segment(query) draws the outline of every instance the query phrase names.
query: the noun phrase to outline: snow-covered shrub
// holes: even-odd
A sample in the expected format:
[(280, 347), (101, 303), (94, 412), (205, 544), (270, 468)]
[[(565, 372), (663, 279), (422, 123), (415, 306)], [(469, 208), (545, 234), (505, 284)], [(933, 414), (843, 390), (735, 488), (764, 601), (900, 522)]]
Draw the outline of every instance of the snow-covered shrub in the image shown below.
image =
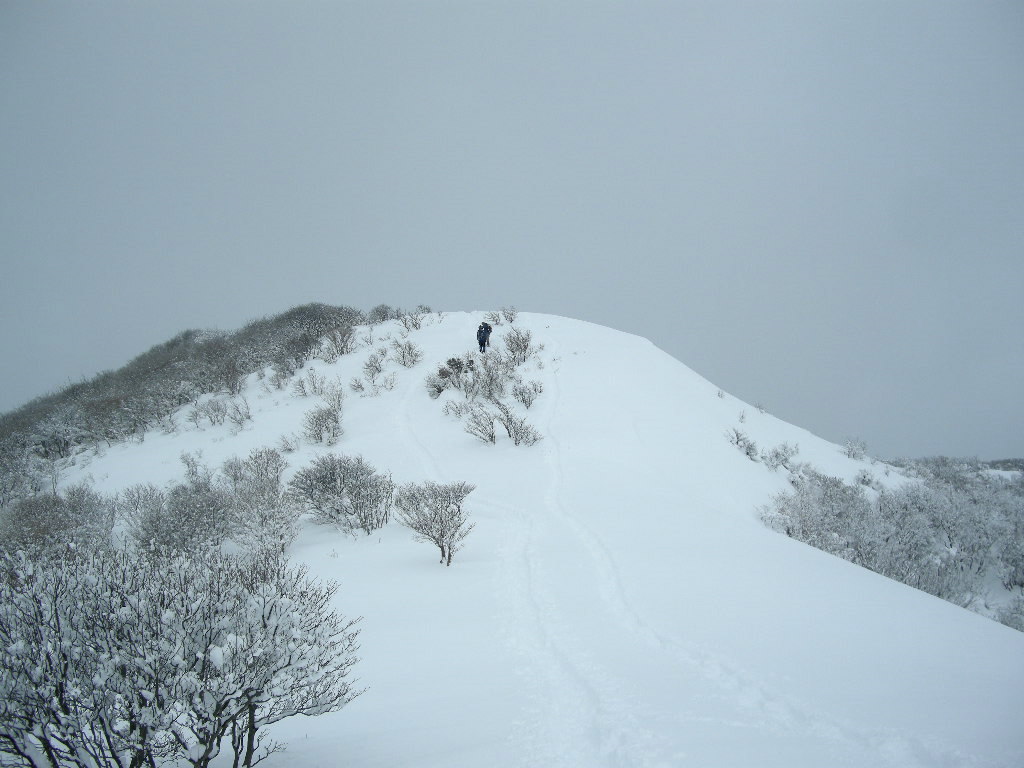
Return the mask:
[(843, 454), (849, 458), (857, 460), (861, 460), (866, 457), (867, 449), (867, 445), (863, 440), (856, 438), (849, 438), (844, 441), (842, 450)]
[(229, 408), (227, 402), (220, 398), (210, 398), (195, 405), (187, 418), (198, 427), (202, 419), (206, 419), (211, 426), (223, 425), (229, 414)]
[(518, 310), (513, 306), (510, 306), (501, 308), (501, 313), (503, 317), (508, 323), (513, 324), (518, 315)]
[(313, 409), (305, 414), (303, 423), (304, 435), (312, 442), (333, 445), (339, 439), (343, 432), (341, 424), (341, 417), (338, 409), (326, 405)]
[(430, 374), (427, 378), (428, 391), (433, 391), (437, 393), (435, 397), (448, 388), (452, 388), (462, 392), (468, 400), (475, 396), (475, 374), (476, 364), (472, 355), (467, 354), (462, 357), (450, 357), (445, 364), (439, 366), (436, 374)]
[(231, 501), (227, 494), (215, 484), (208, 469), (200, 465), (194, 457), (184, 454), (182, 459), (186, 466), (186, 482), (173, 484), (164, 491), (150, 484), (142, 484), (130, 487), (121, 493), (116, 500), (117, 516), (123, 520), (129, 540), (140, 550), (164, 549), (177, 552), (212, 549), (220, 545), (232, 532)]
[(448, 415), (460, 420), (469, 412), (478, 406), (478, 404), (470, 401), (449, 400), (445, 404), (443, 410), (444, 414)]
[(18, 500), (0, 509), (0, 548), (9, 550), (51, 548), (70, 543), (100, 545), (110, 542), (115, 519), (113, 506), (109, 501), (85, 484), (78, 484), (58, 493), (44, 493)]
[(261, 749), (260, 728), (295, 714), (315, 715), (338, 710), (358, 695), (349, 677), (356, 658), (358, 629), (329, 605), (338, 587), (317, 582), (282, 558), (237, 558), (214, 551), (195, 558), (182, 555), (143, 557), (131, 550), (67, 551), (30, 558), (22, 554), (0, 558), (0, 680), (0, 760), (4, 765), (61, 768), (122, 768), (174, 763), (207, 768), (220, 752), (225, 741), (235, 753), (234, 766), (253, 766), (276, 746)]
[(1007, 522), (1006, 528), (1007, 534), (1000, 546), (999, 555), (1001, 578), (1003, 585), (1008, 589), (1024, 588), (1024, 510), (1018, 509)]
[(332, 380), (318, 373), (311, 367), (304, 377), (296, 379), (293, 385), (293, 390), (297, 396), (303, 397), (315, 395), (321, 398), (327, 406), (332, 407), (340, 412), (343, 406), (344, 394), (344, 387), (341, 381), (337, 377)]
[(496, 409), (495, 419), (506, 429), (507, 434), (516, 446), (522, 444), (533, 445), (541, 439), (540, 434), (522, 417), (515, 414), (509, 406), (497, 401), (494, 405)]
[(386, 322), (398, 316), (398, 312), (393, 308), (386, 304), (379, 304), (370, 310), (367, 314), (367, 321), (371, 324), (378, 324)]
[(476, 487), (466, 482), (456, 482), (445, 484), (427, 482), (423, 484), (407, 484), (400, 487), (395, 499), (399, 521), (414, 531), (418, 539), (438, 546), (441, 554), (441, 563), (450, 566), (454, 553), (460, 549), (464, 540), (476, 525), (468, 522), (468, 513), (464, 505), (465, 499)]
[(440, 372), (428, 374), (424, 382), (428, 393), (431, 399), (437, 399), (449, 386), (449, 382), (446, 376), (444, 376)]
[(484, 320), (493, 326), (497, 326), (501, 325), (502, 321), (502, 313), (499, 311), (492, 311), (485, 313)]
[(419, 307), (411, 312), (401, 314), (397, 319), (407, 333), (408, 332), (421, 329), (425, 316), (431, 312), (428, 307)]
[(509, 385), (514, 382), (514, 367), (510, 358), (499, 354), (480, 355), (479, 363), (468, 372), (472, 383), (465, 387), (465, 392), (468, 397), (482, 396), (485, 400), (494, 401), (501, 400), (506, 396)]
[(873, 474), (868, 469), (862, 469), (857, 472), (854, 483), (870, 488), (874, 487), (877, 484)]
[(405, 367), (412, 367), (419, 363), (423, 358), (423, 352), (416, 345), (409, 341), (400, 342), (397, 340), (393, 340), (392, 345), (394, 359), (401, 365)]
[(319, 458), (308, 467), (296, 473), (289, 485), (290, 492), (300, 505), (312, 514), (317, 522), (334, 525), (347, 533), (361, 531), (368, 534), (388, 523), (393, 501), (394, 485), (389, 475), (382, 475), (368, 462), (361, 457), (330, 454)]
[(506, 349), (513, 366), (523, 365), (529, 357), (533, 351), (531, 347), (532, 335), (530, 331), (517, 328), (512, 328), (503, 338)]
[(363, 371), (366, 381), (372, 385), (376, 384), (378, 379), (384, 371), (386, 359), (386, 349), (381, 349), (370, 354), (363, 365)]
[(465, 431), (486, 443), (496, 443), (495, 416), (491, 410), (479, 403), (474, 403), (465, 412)]
[(222, 465), (223, 484), (231, 500), (233, 539), (252, 551), (267, 549), (282, 553), (298, 533), (298, 513), (286, 497), (282, 476), (288, 465), (281, 453), (271, 447), (252, 450), (246, 459), (231, 458)]
[(293, 453), (301, 447), (302, 441), (300, 436), (296, 433), (292, 433), (290, 434), (283, 434), (279, 437), (278, 442), (279, 449), (285, 453)]
[(755, 442), (748, 437), (745, 433), (736, 428), (731, 428), (726, 432), (726, 436), (730, 444), (734, 445), (750, 459), (755, 462), (759, 460), (758, 450)]
[(537, 381), (532, 381), (527, 384), (518, 384), (513, 387), (513, 397), (528, 409), (530, 408), (538, 395), (543, 392), (543, 386), (541, 382)]
[(355, 348), (354, 330), (350, 327), (342, 327), (328, 332), (321, 341), (320, 356), (326, 363), (331, 364), (335, 362), (342, 356), (353, 352)]
[(799, 452), (799, 446), (795, 444), (782, 443), (769, 450), (761, 453), (761, 461), (773, 472), (781, 467), (790, 470), (792, 467), (792, 460)]
[(0, 509), (18, 499), (38, 494), (49, 484), (48, 480), (55, 465), (30, 451), (25, 443), (16, 437), (12, 437), (0, 442)]
[(999, 622), (1003, 624), (1019, 631), (1024, 632), (1024, 597), (1018, 595), (1008, 604), (998, 611), (996, 618)]
[(248, 401), (243, 395), (232, 400), (228, 410), (227, 418), (233, 425), (239, 429), (243, 428), (246, 421), (251, 421), (252, 419), (250, 407)]

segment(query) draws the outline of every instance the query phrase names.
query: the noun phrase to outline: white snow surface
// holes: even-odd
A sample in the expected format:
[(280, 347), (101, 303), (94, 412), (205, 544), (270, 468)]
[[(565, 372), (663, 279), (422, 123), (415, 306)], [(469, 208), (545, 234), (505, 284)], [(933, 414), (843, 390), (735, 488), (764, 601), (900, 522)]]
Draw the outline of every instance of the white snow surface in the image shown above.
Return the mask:
[[(725, 439), (726, 429), (740, 427), (764, 449), (785, 442), (800, 444), (797, 460), (851, 480), (863, 468), (890, 483), (886, 465), (847, 459), (838, 447), (731, 397), (642, 338), (555, 315), (520, 314), (513, 326), (531, 331), (542, 351), (519, 370), (525, 379), (542, 381), (544, 390), (525, 415), (544, 437), (540, 444), (515, 447), (501, 431), (497, 445), (483, 444), (442, 411), (443, 401), (429, 398), (423, 379), (442, 361), (471, 350), (481, 313), (447, 313), (408, 335), (426, 357), (409, 370), (390, 361), (396, 387), (371, 398), (347, 392), (341, 440), (333, 447), (305, 443), (287, 457), (292, 473), (325, 452), (360, 454), (398, 481), (468, 481), (478, 486), (467, 501), (476, 527), (449, 568), (438, 564), (438, 552), (395, 523), (357, 539), (307, 521), (290, 554), (319, 576), (341, 582), (336, 608), (363, 621), (357, 677), (367, 691), (339, 713), (280, 722), (270, 733), (288, 747), (265, 762), (267, 768), (332, 766), (474, 768), (481, 766), (649, 767), (1024, 766), (1024, 634), (786, 538), (762, 525), (757, 508), (787, 486), (786, 474), (751, 461)], [(199, 452), (210, 467), (295, 433), (318, 399), (267, 388), (253, 375), (245, 392), (254, 418), (240, 431), (225, 426), (197, 429), (180, 414), (178, 430), (79, 457), (63, 482), (91, 479), (97, 489), (112, 492), (138, 482), (164, 483), (182, 477), (181, 452)], [(305, 367), (347, 384), (372, 350), (365, 345), (331, 365), (315, 359)], [(394, 322), (373, 328), (374, 348), (404, 333)], [(491, 340), (496, 351), (511, 326), (498, 325)]]

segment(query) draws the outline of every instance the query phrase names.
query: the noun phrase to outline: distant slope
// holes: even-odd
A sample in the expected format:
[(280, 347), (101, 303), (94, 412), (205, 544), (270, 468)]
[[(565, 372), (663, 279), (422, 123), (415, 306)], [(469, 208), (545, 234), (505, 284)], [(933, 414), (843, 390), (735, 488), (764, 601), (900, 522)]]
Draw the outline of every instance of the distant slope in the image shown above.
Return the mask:
[[(788, 486), (784, 475), (751, 461), (726, 440), (725, 432), (738, 425), (763, 447), (798, 442), (800, 459), (851, 481), (868, 464), (843, 457), (840, 448), (731, 397), (643, 339), (584, 322), (543, 315), (519, 315), (514, 327), (528, 329), (543, 350), (521, 367), (521, 375), (544, 389), (531, 408), (519, 411), (544, 437), (535, 447), (513, 446), (501, 431), (495, 446), (473, 439), (442, 406), (458, 392), (430, 399), (423, 379), (441, 362), (471, 350), (479, 314), (449, 313), (407, 336), (424, 352), (424, 361), (408, 369), (389, 362), (394, 384), (374, 397), (347, 396), (343, 436), (335, 447), (301, 444), (288, 458), (292, 473), (327, 451), (361, 454), (400, 482), (466, 480), (478, 486), (469, 501), (478, 525), (450, 569), (438, 565), (435, 553), (394, 523), (370, 537), (350, 538), (308, 524), (292, 553), (320, 575), (342, 581), (338, 604), (346, 614), (365, 616), (359, 675), (370, 690), (339, 714), (280, 725), (273, 734), (290, 745), (267, 766), (612, 766), (1021, 766), (1024, 760), (1019, 714), (1024, 710), (1024, 635), (771, 532), (758, 520), (757, 507)], [(181, 475), (179, 454), (198, 451), (209, 466), (301, 432), (303, 416), (317, 400), (268, 386), (253, 374), (242, 389), (253, 416), (240, 432), (226, 424), (199, 430), (178, 415), (178, 431), (76, 457), (63, 482), (86, 479), (109, 493), (140, 481), (163, 483)], [(394, 322), (358, 332), (361, 347), (330, 365), (314, 360), (301, 370), (346, 383), (359, 376), (370, 351), (402, 339), (402, 328)], [(496, 349), (510, 327), (495, 328)]]

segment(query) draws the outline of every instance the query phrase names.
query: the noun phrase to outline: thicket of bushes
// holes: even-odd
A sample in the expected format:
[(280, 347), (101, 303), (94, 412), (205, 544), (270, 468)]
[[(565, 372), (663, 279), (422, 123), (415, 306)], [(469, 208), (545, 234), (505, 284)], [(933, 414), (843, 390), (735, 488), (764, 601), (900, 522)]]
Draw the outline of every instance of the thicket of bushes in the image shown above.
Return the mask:
[[(763, 518), (772, 527), (792, 537), (901, 582), (960, 605), (985, 611), (986, 584), (997, 579), (1007, 590), (1024, 590), (1024, 474), (1009, 479), (993, 475), (980, 461), (937, 458), (899, 462), (912, 478), (896, 489), (882, 488), (865, 473), (854, 485), (816, 472), (806, 466), (799, 466), (791, 477), (793, 491), (779, 495), (763, 511)], [(1024, 604), (1019, 600), (996, 616), (1005, 623), (1024, 630)]]
[(16, 500), (0, 509), (0, 764), (28, 768), (127, 768), (172, 763), (206, 768), (223, 750), (231, 750), (234, 766), (252, 766), (281, 745), (264, 742), (264, 726), (297, 714), (314, 715), (337, 710), (359, 695), (350, 674), (356, 659), (358, 628), (330, 606), (337, 585), (313, 580), (304, 568), (292, 566), (284, 553), (304, 512), (347, 533), (369, 533), (387, 524), (396, 506), (398, 521), (441, 550), (442, 563), (449, 565), (472, 528), (464, 501), (474, 487), (467, 483), (408, 483), (399, 488), (360, 456), (325, 455), (284, 482), (287, 460), (273, 448), (259, 448), (214, 470), (183, 454), (184, 478), (165, 487), (139, 483), (109, 498), (83, 485)]
[(232, 750), (234, 766), (251, 766), (279, 745), (263, 744), (263, 727), (296, 714), (314, 715), (339, 709), (358, 694), (348, 673), (356, 661), (358, 629), (330, 606), (337, 586), (313, 580), (303, 568), (292, 566), (283, 553), (296, 534), (299, 511), (282, 479), (287, 463), (276, 450), (263, 448), (226, 462), (216, 473), (185, 454), (185, 478), (164, 488), (139, 483), (110, 498), (82, 486), (17, 500), (0, 509), (0, 763), (13, 766), (65, 768), (150, 766), (171, 761), (203, 768), (225, 748)]
[[(237, 394), (245, 376), (270, 366), (282, 376), (290, 376), (319, 350), (335, 355), (344, 350), (352, 327), (367, 320), (365, 314), (351, 307), (307, 304), (270, 318), (255, 320), (234, 333), (213, 333), (195, 330), (186, 331), (140, 355), (117, 371), (110, 371), (35, 400), (18, 409), (0, 416), (0, 462), (15, 461), (26, 453), (46, 459), (67, 457), (82, 444), (109, 443), (139, 437), (168, 418), (177, 409), (211, 393)], [(213, 419), (229, 417), (225, 414), (212, 413)]]

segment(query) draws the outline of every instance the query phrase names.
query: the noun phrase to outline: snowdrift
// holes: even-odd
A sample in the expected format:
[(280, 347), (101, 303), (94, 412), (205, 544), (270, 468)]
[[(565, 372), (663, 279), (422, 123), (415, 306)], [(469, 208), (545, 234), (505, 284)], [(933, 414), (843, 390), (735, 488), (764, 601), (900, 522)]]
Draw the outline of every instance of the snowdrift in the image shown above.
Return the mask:
[[(1024, 634), (775, 534), (760, 523), (757, 508), (787, 486), (786, 474), (751, 461), (725, 438), (729, 428), (739, 427), (762, 447), (796, 442), (800, 460), (850, 480), (863, 468), (882, 476), (886, 467), (844, 457), (839, 447), (731, 397), (643, 339), (563, 317), (524, 314), (494, 329), (492, 355), (512, 327), (529, 330), (539, 350), (519, 371), (543, 390), (524, 415), (544, 438), (534, 446), (516, 446), (501, 433), (493, 446), (471, 436), (442, 406), (458, 392), (431, 399), (423, 382), (443, 361), (474, 349), (479, 312), (431, 316), (407, 337), (425, 354), (411, 369), (388, 362), (393, 385), (370, 397), (349, 392), (344, 404), (343, 435), (333, 447), (302, 442), (288, 457), (291, 473), (328, 451), (361, 455), (399, 482), (465, 480), (478, 486), (467, 502), (477, 526), (449, 569), (438, 564), (436, 552), (395, 524), (356, 539), (308, 522), (291, 554), (321, 576), (342, 582), (337, 605), (348, 616), (364, 616), (358, 677), (369, 690), (344, 710), (329, 716), (280, 723), (271, 734), (289, 747), (265, 763), (274, 766), (634, 766), (1024, 766)], [(297, 434), (316, 399), (277, 389), (253, 375), (244, 392), (253, 417), (241, 430), (226, 425), (198, 429), (180, 417), (178, 430), (79, 457), (63, 481), (90, 480), (109, 493), (138, 482), (164, 483), (181, 475), (180, 453), (197, 451), (210, 467)], [(403, 327), (393, 322), (358, 332), (358, 349), (330, 364), (314, 360), (305, 369), (348, 384), (373, 350), (403, 337)]]

